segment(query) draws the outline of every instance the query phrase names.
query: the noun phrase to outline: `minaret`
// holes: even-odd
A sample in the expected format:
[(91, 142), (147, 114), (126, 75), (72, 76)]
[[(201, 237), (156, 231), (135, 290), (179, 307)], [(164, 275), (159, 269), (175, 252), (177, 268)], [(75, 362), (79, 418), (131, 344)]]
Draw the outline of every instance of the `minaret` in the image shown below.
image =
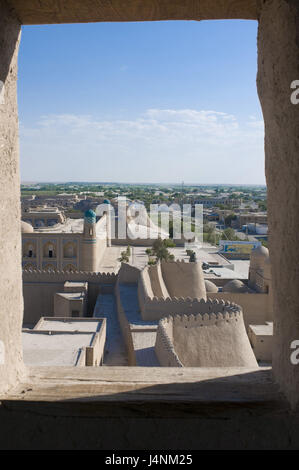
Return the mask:
[[(107, 247), (111, 247), (111, 225), (112, 221), (111, 212), (112, 210), (110, 201), (108, 199), (104, 199), (103, 204), (106, 204), (107, 206), (106, 219), (106, 223), (107, 241)], [(113, 218), (113, 222), (114, 224), (114, 220)]]
[(81, 270), (86, 271), (97, 271), (97, 248), (96, 225), (96, 213), (90, 209), (85, 212), (84, 217), (84, 228), (82, 242), (82, 249)]

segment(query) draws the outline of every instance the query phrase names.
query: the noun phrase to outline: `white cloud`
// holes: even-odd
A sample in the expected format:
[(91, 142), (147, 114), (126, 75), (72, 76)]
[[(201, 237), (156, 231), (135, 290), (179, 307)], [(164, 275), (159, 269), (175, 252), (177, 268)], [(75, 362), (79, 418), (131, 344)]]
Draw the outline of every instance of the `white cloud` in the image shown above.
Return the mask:
[[(88, 178), (86, 171), (82, 174), (82, 159), (88, 164), (98, 167), (97, 172), (101, 171), (103, 176), (94, 179), (103, 180), (173, 181), (185, 176), (180, 167), (183, 161), (194, 163), (194, 169), (187, 169), (185, 179), (194, 177), (193, 181), (204, 182), (199, 176), (211, 174), (211, 182), (214, 178), (210, 171), (217, 171), (213, 159), (220, 165), (226, 162), (235, 179), (237, 169), (244, 170), (244, 163), (238, 166), (237, 155), (255, 159), (263, 154), (263, 122), (254, 117), (243, 123), (234, 116), (223, 112), (208, 110), (180, 109), (148, 109), (141, 115), (133, 119), (116, 119), (104, 120), (88, 115), (63, 114), (42, 116), (35, 126), (29, 127), (22, 125), (20, 130), (22, 155), (24, 163), (23, 179), (31, 179), (26, 169), (26, 160), (34, 161), (37, 165), (36, 171), (41, 171), (37, 158), (41, 153), (52, 159), (52, 165), (59, 164), (63, 170), (64, 178), (58, 177), (56, 179), (77, 179), (81, 173), (83, 179), (92, 179), (93, 175)], [(151, 169), (158, 164), (161, 173)], [(38, 179), (45, 179), (45, 174), (34, 176)], [(221, 170), (219, 176), (226, 177)], [(198, 160), (202, 169), (199, 173)], [(51, 179), (55, 174), (54, 169), (51, 173)], [(67, 167), (69, 174), (67, 178), (66, 173)]]

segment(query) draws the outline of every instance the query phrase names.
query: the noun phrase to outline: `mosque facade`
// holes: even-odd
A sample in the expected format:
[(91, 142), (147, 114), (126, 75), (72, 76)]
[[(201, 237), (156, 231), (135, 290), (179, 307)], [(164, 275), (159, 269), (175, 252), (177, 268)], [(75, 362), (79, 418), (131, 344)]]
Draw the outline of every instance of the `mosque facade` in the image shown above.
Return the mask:
[(29, 222), (21, 221), (22, 243), (22, 263), (23, 269), (61, 271), (88, 271), (95, 272), (97, 271), (105, 250), (109, 243), (107, 235), (107, 216), (105, 213), (98, 221), (94, 211), (90, 210), (85, 211), (84, 219), (71, 221), (71, 219), (62, 224), (35, 229)]

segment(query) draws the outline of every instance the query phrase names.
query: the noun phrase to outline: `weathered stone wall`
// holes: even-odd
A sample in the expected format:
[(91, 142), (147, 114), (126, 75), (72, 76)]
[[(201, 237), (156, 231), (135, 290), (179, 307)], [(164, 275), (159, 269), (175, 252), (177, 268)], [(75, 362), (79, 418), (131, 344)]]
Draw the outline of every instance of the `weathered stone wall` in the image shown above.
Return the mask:
[(224, 312), (206, 314), (186, 315), (178, 315), (173, 317), (173, 341), (174, 349), (183, 365), (189, 367), (257, 367), (257, 362), (249, 342), (246, 332), (241, 308), (231, 307), (227, 307)]
[(23, 309), (21, 271), (21, 233), (20, 220), (21, 216), (20, 203), (19, 152), (18, 135), (17, 86), (17, 61), (20, 33), (20, 25), (17, 19), (2, 0), (0, 6), (0, 140), (0, 267), (0, 351), (0, 391), (6, 389), (18, 379), (23, 372), (22, 359), (21, 330)]
[(145, 21), (168, 20), (195, 20), (235, 18), (248, 19), (257, 19), (260, 0), (186, 0), (182, 1), (178, 0), (135, 0), (128, 2), (121, 0), (97, 0), (97, 3), (93, 0), (67, 0), (66, 6), (64, 0), (49, 0), (45, 3), (38, 0), (9, 0), (16, 10), (19, 17), (23, 24), (75, 23), (80, 22), (113, 21)]
[[(206, 300), (206, 291), (201, 266), (197, 263), (178, 262), (162, 262), (160, 266), (146, 267), (140, 272), (138, 279), (138, 297), (142, 318), (149, 321), (159, 320), (164, 316), (170, 313), (195, 313), (199, 311), (201, 299)], [(162, 296), (155, 295), (159, 292)]]
[(87, 312), (88, 316), (92, 316), (94, 307), (98, 296), (100, 292), (112, 292), (117, 279), (117, 275), (113, 273), (66, 272), (35, 271), (23, 271), (23, 285), (24, 307), (24, 323), (36, 323), (41, 316), (52, 316), (54, 311), (54, 295), (58, 292), (64, 292), (64, 283), (67, 281), (88, 282), (88, 291)]
[(151, 266), (148, 267), (149, 275), (150, 278), (153, 295), (157, 297), (162, 297), (166, 298), (170, 296), (169, 295), (163, 279), (161, 268), (161, 263), (158, 263), (158, 264)]
[(298, 209), (299, 193), (299, 106), (291, 103), (291, 83), (295, 80), (299, 80), (299, 2), (295, 0), (263, 0), (259, 22), (258, 45), (258, 70), (257, 85), (265, 122), (265, 139), (266, 177), (268, 189), (268, 219), (270, 235), (269, 240), (269, 247), (272, 270), (272, 278), (274, 313), (274, 331), (273, 370), (276, 378), (294, 407), (298, 403), (299, 397), (299, 365), (293, 365), (290, 360), (292, 341), (299, 340), (299, 291), (298, 287), (299, 271), (299, 244), (298, 240), (299, 222), (299, 213)]
[(269, 307), (269, 295), (260, 293), (239, 293), (221, 292), (216, 293), (208, 293), (208, 299), (221, 299), (235, 303), (241, 306), (243, 312), (244, 322), (247, 330), (249, 324), (262, 324), (268, 321), (273, 321), (272, 314)]
[(188, 297), (202, 299), (200, 298), (206, 299), (206, 292), (201, 264), (202, 263), (192, 263), (186, 262), (182, 261), (170, 262), (166, 262), (162, 261), (161, 266), (162, 275), (165, 285), (170, 297)]
[(174, 349), (173, 340), (173, 317), (168, 317), (161, 320), (158, 327), (157, 332), (155, 346), (155, 353), (161, 366), (168, 367), (183, 367), (183, 365), (179, 359)]
[(140, 269), (137, 268), (127, 263), (122, 263), (120, 269), (118, 273), (118, 279), (119, 283), (138, 283), (138, 279), (140, 275)]
[(130, 326), (130, 325), (126, 316), (121, 300), (119, 288), (119, 282), (117, 281), (115, 288), (115, 294), (117, 310), (118, 319), (120, 326), (122, 334), (126, 347), (128, 358), (128, 366), (136, 366), (136, 359)]

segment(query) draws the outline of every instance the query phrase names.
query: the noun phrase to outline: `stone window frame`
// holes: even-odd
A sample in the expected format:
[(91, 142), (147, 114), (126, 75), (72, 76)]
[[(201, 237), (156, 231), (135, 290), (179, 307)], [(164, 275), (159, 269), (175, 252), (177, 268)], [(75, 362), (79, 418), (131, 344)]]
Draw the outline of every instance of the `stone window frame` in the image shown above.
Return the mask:
[[(258, 70), (257, 85), (265, 123), (266, 176), (268, 188), (268, 220), (270, 231), (270, 254), (274, 284), (274, 349), (273, 366), (274, 376), (293, 407), (298, 405), (299, 375), (290, 362), (290, 341), (299, 335), (298, 309), (299, 301), (296, 275), (289, 278), (285, 275), (290, 269), (297, 273), (295, 261), (298, 257), (297, 228), (299, 224), (299, 215), (292, 210), (290, 224), (286, 207), (297, 206), (297, 189), (299, 177), (299, 162), (294, 158), (298, 153), (298, 108), (290, 101), (291, 93), (290, 87), (294, 80), (299, 80), (298, 43), (299, 4), (293, 0), (222, 0), (216, 5), (210, 1), (195, 2), (188, 0), (181, 5), (176, 2), (149, 0), (147, 8), (138, 0), (133, 0), (122, 7), (119, 0), (104, 1), (98, 10), (92, 3), (80, 8), (81, 2), (76, 2), (68, 8), (55, 8), (56, 0), (49, 1), (46, 6), (34, 0), (0, 0), (0, 52), (3, 58), (0, 68), (0, 79), (3, 85), (2, 109), (0, 109), (0, 139), (5, 143), (2, 147), (0, 180), (1, 196), (12, 212), (6, 220), (0, 213), (0, 227), (4, 222), (11, 239), (4, 239), (3, 261), (9, 265), (13, 251), (16, 257), (11, 262), (15, 266), (4, 275), (3, 302), (9, 295), (10, 303), (6, 318), (1, 321), (2, 332), (10, 340), (14, 338), (16, 351), (7, 351), (6, 362), (0, 366), (0, 389), (4, 389), (17, 381), (23, 368), (20, 346), (20, 333), (22, 297), (21, 292), (21, 255), (19, 218), (20, 214), (18, 163), (18, 131), (16, 95), (17, 59), (21, 24), (79, 23), (83, 22), (122, 21), (185, 20), (241, 19), (259, 20), (258, 45)], [(9, 330), (9, 317), (14, 316), (14, 330)], [(284, 293), (288, 289), (289, 300), (286, 311)], [(279, 257), (280, 252), (284, 253), (284, 258)]]

